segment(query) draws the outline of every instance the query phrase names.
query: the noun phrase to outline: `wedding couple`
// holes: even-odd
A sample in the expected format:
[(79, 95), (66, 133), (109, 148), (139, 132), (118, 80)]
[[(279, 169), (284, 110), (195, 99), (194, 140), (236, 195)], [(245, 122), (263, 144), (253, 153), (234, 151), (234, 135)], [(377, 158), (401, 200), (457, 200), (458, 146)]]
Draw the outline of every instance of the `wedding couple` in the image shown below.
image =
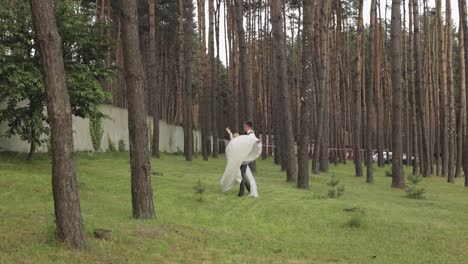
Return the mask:
[(252, 123), (253, 122), (247, 121), (244, 124), (244, 129), (245, 135), (240, 135), (237, 133), (233, 134), (229, 128), (225, 128), (230, 137), (230, 140), (227, 146), (226, 151), (227, 165), (223, 176), (220, 181), (222, 191), (225, 192), (231, 189), (236, 183), (240, 183), (240, 188), (238, 196), (242, 198), (246, 187), (250, 197), (259, 197), (258, 193), (256, 183), (252, 173), (250, 169), (249, 164), (257, 159), (261, 155), (262, 149), (262, 145), (261, 140), (257, 138), (253, 130)]

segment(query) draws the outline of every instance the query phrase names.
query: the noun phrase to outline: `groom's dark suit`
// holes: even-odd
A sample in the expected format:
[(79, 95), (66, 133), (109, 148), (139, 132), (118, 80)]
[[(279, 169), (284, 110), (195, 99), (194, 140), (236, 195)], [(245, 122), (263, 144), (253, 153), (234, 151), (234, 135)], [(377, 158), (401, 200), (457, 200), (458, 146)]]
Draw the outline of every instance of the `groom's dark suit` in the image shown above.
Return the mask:
[[(248, 164), (244, 164), (240, 167), (242, 179), (240, 185), (240, 189), (238, 195), (240, 197), (244, 195), (244, 189), (247, 188), (247, 190), (250, 194), (250, 184), (247, 180), (246, 182), (246, 171)], [(249, 135), (253, 134), (254, 136), (254, 132), (252, 129), (245, 134)]]

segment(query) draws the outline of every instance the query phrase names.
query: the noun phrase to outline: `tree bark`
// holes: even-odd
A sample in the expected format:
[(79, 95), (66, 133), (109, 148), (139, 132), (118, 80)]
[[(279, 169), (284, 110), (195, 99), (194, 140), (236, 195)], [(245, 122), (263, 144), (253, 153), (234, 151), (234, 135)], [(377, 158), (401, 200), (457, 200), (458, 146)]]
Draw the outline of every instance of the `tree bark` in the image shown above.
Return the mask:
[(456, 141), (455, 134), (455, 122), (456, 124), (455, 109), (454, 86), (452, 56), (452, 33), (451, 10), (451, 0), (446, 0), (446, 25), (445, 29), (446, 33), (446, 43), (447, 65), (447, 75), (446, 77), (447, 81), (448, 103), (448, 139), (449, 151), (447, 176), (447, 181), (454, 184), (455, 162), (455, 139)]
[(465, 63), (465, 57), (463, 31), (462, 21), (460, 21), (459, 28), (459, 59), (460, 93), (459, 116), (457, 127), (457, 163), (455, 177), (459, 177), (461, 174), (461, 170), (463, 159), (463, 148), (464, 138), (466, 131), (466, 122), (465, 118), (466, 112), (466, 86)]
[(283, 20), (281, 9), (281, 0), (270, 0), (271, 19), (273, 38), (277, 68), (277, 90), (281, 104), (280, 106), (282, 110), (282, 120), (280, 128), (282, 131), (281, 135), (283, 138), (285, 144), (283, 146), (281, 155), (284, 159), (286, 163), (286, 167), (287, 181), (291, 182), (296, 181), (296, 171), (295, 148), (293, 130), (292, 124), (291, 101), (288, 84), (287, 75), (285, 37), (285, 33), (282, 28)]
[(30, 0), (34, 27), (36, 34), (45, 87), (48, 117), (51, 130), (52, 160), (52, 186), (54, 202), (55, 217), (58, 239), (69, 244), (71, 247), (81, 249), (86, 247), (86, 239), (80, 209), (80, 199), (75, 170), (72, 122), (72, 113), (66, 83), (62, 49), (62, 41), (57, 29), (51, 0)]
[(392, 187), (403, 189), (405, 186), (402, 159), (403, 144), (402, 139), (402, 102), (403, 96), (401, 79), (402, 81), (402, 73), (401, 69), (402, 65), (401, 50), (401, 10), (400, 6), (401, 2), (400, 0), (392, 0), (391, 27), (391, 50), (392, 68), (391, 72), (392, 82), (393, 109), (392, 114), (392, 149), (393, 153), (392, 162)]
[(124, 54), (124, 62), (126, 74), (126, 78), (128, 101), (128, 118), (129, 130), (130, 152), (131, 174), (131, 186), (133, 217), (139, 219), (139, 218), (148, 219), (156, 217), (153, 202), (153, 193), (151, 183), (150, 167), (148, 145), (148, 131), (144, 99), (144, 77), (139, 43), (138, 30), (137, 0), (127, 1), (120, 0), (120, 8), (122, 19), (122, 35)]
[[(180, 120), (180, 116), (183, 116), (184, 111), (183, 101), (182, 96), (185, 84), (184, 77), (185, 79), (184, 56), (184, 0), (179, 0), (178, 3), (179, 10), (178, 25), (178, 68), (176, 72), (178, 76), (176, 88), (176, 92), (177, 98), (175, 109), (176, 109), (176, 113), (174, 123), (178, 123)], [(184, 149), (185, 152), (185, 146)]]
[(329, 24), (331, 9), (331, 0), (325, 0), (323, 3), (323, 10), (321, 10), (321, 25), (320, 29), (321, 39), (320, 44), (321, 72), (319, 76), (322, 93), (322, 105), (320, 114), (322, 122), (321, 127), (322, 132), (321, 133), (322, 136), (320, 140), (320, 156), (319, 169), (323, 172), (328, 172), (329, 162), (330, 120), (329, 122), (330, 114), (330, 82), (331, 78), (330, 61), (330, 47)]
[[(377, 105), (376, 109), (377, 119), (377, 139), (378, 161), (378, 166), (382, 168), (385, 164), (383, 155), (385, 144), (385, 128), (384, 124), (385, 120), (384, 115), (384, 104), (382, 96), (383, 91), (382, 86), (382, 82), (381, 73), (382, 65), (381, 61), (380, 54), (382, 50), (382, 36), (381, 38), (382, 32), (381, 13), (379, 12), (379, 20), (377, 31), (377, 37), (378, 47), (376, 50), (376, 60), (378, 61), (376, 75), (375, 79), (376, 93), (376, 101)], [(378, 10), (380, 10), (380, 2), (379, 6)], [(385, 50), (384, 52), (384, 59), (385, 57)]]
[[(466, 81), (468, 77), (468, 66), (467, 68), (468, 62), (468, 29), (467, 6), (467, 0), (459, 0), (459, 8), (460, 26), (463, 32), (463, 45), (464, 54), (465, 86), (466, 89)], [(468, 131), (464, 137), (463, 160), (463, 166), (465, 177), (465, 181), (464, 186), (468, 188)], [(467, 103), (468, 101), (468, 91), (466, 94)], [(468, 118), (468, 110), (467, 113), (464, 118)], [(462, 68), (460, 65), (460, 71)]]
[(235, 6), (235, 14), (237, 33), (239, 49), (239, 64), (240, 80), (239, 78), (240, 89), (243, 94), (243, 98), (239, 98), (243, 101), (244, 108), (242, 112), (244, 113), (243, 118), (252, 122), (254, 122), (254, 117), (253, 113), (254, 101), (253, 90), (249, 88), (248, 71), (249, 66), (247, 60), (247, 48), (245, 38), (245, 31), (243, 25), (243, 0), (234, 0)]
[(309, 189), (309, 174), (308, 169), (309, 159), (308, 148), (310, 141), (310, 123), (312, 92), (313, 87), (312, 68), (312, 43), (313, 39), (312, 32), (313, 10), (314, 0), (303, 0), (303, 7), (304, 11), (303, 15), (302, 54), (302, 76), (300, 102), (300, 130), (298, 142), (298, 172), (297, 187), (301, 189)]
[(193, 113), (192, 106), (193, 102), (192, 95), (192, 62), (193, 52), (192, 48), (193, 34), (193, 16), (191, 15), (193, 12), (193, 4), (192, 0), (188, 0), (187, 3), (188, 15), (187, 20), (188, 20), (185, 33), (185, 46), (184, 44), (185, 52), (185, 82), (184, 89), (185, 98), (184, 109), (185, 107), (184, 116), (184, 135), (185, 157), (187, 161), (191, 161), (193, 158), (194, 149), (193, 134)]
[(448, 173), (449, 153), (449, 140), (448, 121), (449, 117), (448, 110), (447, 78), (447, 65), (446, 46), (444, 41), (445, 37), (443, 27), (444, 29), (441, 12), (441, 0), (436, 1), (437, 9), (438, 34), (439, 42), (439, 66), (440, 68), (439, 72), (441, 88), (441, 102), (442, 100), (441, 109), (441, 122), (440, 124), (442, 132), (442, 175), (446, 177)]
[(329, 110), (324, 108), (328, 106), (328, 84), (327, 80), (328, 60), (327, 54), (328, 44), (328, 18), (330, 6), (330, 0), (325, 0), (320, 2), (319, 15), (320, 13), (319, 26), (318, 37), (319, 41), (318, 46), (320, 65), (318, 71), (318, 87), (317, 118), (316, 132), (315, 134), (312, 170), (314, 174), (319, 174), (319, 169), (323, 168), (320, 164), (323, 160), (321, 153), (324, 152), (328, 153), (328, 148), (327, 144), (323, 144), (324, 138), (329, 136), (324, 134), (324, 127), (325, 123), (324, 120), (326, 117), (325, 112)]
[(208, 93), (206, 86), (206, 63), (205, 34), (205, 23), (202, 22), (205, 21), (205, 0), (197, 0), (198, 19), (199, 31), (199, 51), (198, 55), (199, 59), (198, 71), (199, 69), (198, 83), (200, 107), (199, 110), (200, 114), (201, 132), (201, 136), (202, 152), (203, 160), (208, 160), (208, 156), (209, 148), (208, 150), (209, 138), (208, 136), (209, 132), (209, 106), (207, 101)]
[(208, 44), (209, 76), (208, 80), (209, 82), (209, 88), (211, 99), (211, 106), (210, 110), (211, 116), (210, 115), (211, 125), (211, 132), (213, 140), (213, 150), (212, 154), (213, 158), (218, 158), (219, 154), (218, 130), (217, 123), (217, 115), (218, 117), (217, 106), (218, 98), (217, 98), (216, 75), (216, 69), (214, 51), (214, 0), (208, 0), (208, 4), (209, 8), (208, 11), (209, 21)]
[(362, 13), (363, 5), (363, 0), (359, 0), (359, 6), (357, 26), (356, 49), (356, 58), (354, 78), (354, 104), (355, 108), (354, 115), (355, 115), (354, 122), (354, 158), (355, 170), (356, 176), (363, 176), (362, 161), (361, 149), (362, 129), (362, 111), (361, 100), (362, 78), (362, 49), (363, 27)]
[(370, 19), (369, 38), (370, 36), (369, 45), (369, 59), (371, 63), (369, 70), (369, 84), (367, 87), (367, 94), (366, 98), (367, 102), (367, 134), (366, 136), (367, 160), (366, 183), (374, 183), (373, 170), (373, 143), (375, 126), (374, 121), (374, 100), (375, 78), (375, 70), (379, 70), (379, 62), (376, 60), (375, 51), (378, 47), (375, 26), (377, 18), (376, 7), (376, 0), (371, 1)]
[(148, 80), (149, 90), (151, 94), (151, 109), (153, 120), (153, 129), (152, 156), (158, 158), (160, 154), (159, 149), (159, 118), (160, 90), (157, 86), (157, 76), (156, 41), (156, 30), (155, 7), (155, 0), (149, 0), (149, 37), (148, 76)]
[[(414, 4), (413, 1), (415, 0), (410, 0), (409, 3), (409, 45), (409, 72), (410, 70), (409, 79), (409, 96), (411, 116), (411, 125), (412, 141), (411, 143), (412, 153), (407, 153), (407, 158), (414, 157), (413, 164), (413, 175), (419, 175), (419, 163), (420, 157), (418, 149), (419, 149), (418, 138), (419, 140), (418, 126), (418, 122), (416, 108), (417, 101), (416, 100), (416, 96), (415, 79), (419, 77), (419, 84), (420, 82), (420, 65), (418, 70), (418, 74), (415, 73), (418, 67), (416, 63), (419, 57), (414, 56), (414, 47), (418, 44), (418, 54), (419, 52), (419, 43), (414, 43), (415, 40), (413, 32), (413, 17), (414, 12), (413, 8)], [(416, 12), (416, 16), (418, 17), (420, 13)], [(417, 25), (418, 32), (419, 34), (419, 25)], [(421, 90), (421, 86), (417, 88)], [(425, 100), (417, 102), (425, 102)], [(419, 109), (423, 109), (420, 105)], [(425, 116), (421, 115), (420, 118)]]

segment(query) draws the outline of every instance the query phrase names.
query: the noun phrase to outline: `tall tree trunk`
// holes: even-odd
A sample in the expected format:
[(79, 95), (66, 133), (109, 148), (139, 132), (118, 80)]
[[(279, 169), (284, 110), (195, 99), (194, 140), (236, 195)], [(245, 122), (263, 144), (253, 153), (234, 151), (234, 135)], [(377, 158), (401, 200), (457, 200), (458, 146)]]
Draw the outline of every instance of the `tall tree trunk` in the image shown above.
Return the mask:
[(449, 147), (448, 168), (448, 176), (447, 180), (452, 183), (456, 180), (454, 178), (455, 160), (455, 139), (456, 141), (455, 135), (456, 131), (455, 130), (455, 106), (454, 89), (454, 85), (452, 65), (452, 33), (451, 10), (451, 0), (446, 0), (446, 28), (445, 26), (446, 34), (446, 41), (447, 67), (447, 76), (448, 106), (448, 143)]
[(448, 123), (449, 119), (448, 106), (447, 81), (447, 62), (445, 39), (443, 22), (441, 12), (441, 0), (436, 1), (437, 9), (438, 34), (439, 42), (439, 63), (440, 69), (439, 73), (441, 86), (441, 102), (442, 100), (441, 109), (441, 117), (442, 139), (442, 175), (446, 177), (448, 173), (449, 153), (449, 136)]
[(59, 240), (67, 243), (74, 248), (86, 248), (86, 239), (80, 209), (80, 199), (76, 176), (75, 165), (73, 154), (74, 149), (73, 142), (72, 119), (71, 108), (66, 83), (62, 49), (62, 41), (57, 29), (51, 0), (31, 0), (32, 17), (38, 45), (45, 87), (48, 117), (51, 130), (52, 158), (52, 185), (57, 233)]
[[(221, 78), (222, 73), (221, 70), (222, 70), (220, 58), (220, 24), (221, 4), (221, 0), (216, 0), (215, 25), (215, 43), (216, 53), (214, 75), (214, 81), (215, 93), (217, 99), (215, 104), (217, 112), (216, 115), (217, 116), (216, 137), (222, 136), (225, 128), (227, 124), (223, 122), (226, 116), (223, 110), (223, 103), (218, 99), (222, 98), (220, 92), (221, 94), (221, 87), (224, 81)], [(219, 142), (217, 145), (218, 148), (217, 152), (225, 152), (225, 145), (223, 144), (219, 145)], [(220, 145), (222, 150), (219, 150)], [(227, 62), (226, 63), (226, 67), (228, 67)]]
[(155, 212), (153, 202), (153, 193), (151, 183), (150, 167), (148, 145), (148, 131), (144, 99), (144, 76), (139, 43), (138, 28), (137, 0), (125, 1), (121, 0), (120, 4), (120, 8), (122, 19), (122, 35), (124, 54), (124, 60), (126, 75), (126, 80), (128, 99), (128, 118), (129, 130), (130, 152), (131, 174), (131, 186), (133, 217), (137, 219), (142, 218), (146, 219), (155, 217)]
[(192, 107), (193, 103), (192, 94), (192, 61), (193, 53), (192, 49), (193, 33), (193, 16), (191, 15), (193, 12), (193, 4), (192, 0), (188, 0), (187, 3), (188, 14), (187, 20), (187, 24), (185, 32), (185, 43), (184, 47), (185, 51), (184, 57), (185, 65), (185, 76), (184, 95), (185, 101), (184, 105), (185, 111), (184, 120), (184, 135), (185, 157), (187, 161), (191, 161), (193, 158), (194, 149), (193, 134), (193, 111)]
[(237, 32), (238, 41), (239, 49), (239, 61), (240, 81), (239, 79), (240, 88), (243, 94), (243, 98), (239, 98), (239, 100), (244, 100), (243, 102), (244, 108), (242, 112), (246, 115), (243, 116), (244, 119), (254, 122), (253, 118), (254, 118), (253, 112), (254, 102), (254, 98), (252, 89), (249, 89), (248, 71), (249, 67), (247, 60), (247, 47), (245, 39), (245, 31), (243, 25), (243, 0), (234, 0), (235, 6), (235, 13)]
[(327, 51), (328, 47), (328, 18), (330, 7), (330, 0), (325, 0), (320, 3), (319, 13), (320, 15), (319, 34), (319, 44), (318, 42), (320, 64), (318, 71), (318, 86), (319, 90), (318, 92), (319, 98), (317, 104), (317, 123), (314, 144), (314, 150), (312, 168), (313, 174), (318, 174), (318, 172), (321, 167), (320, 163), (325, 160), (321, 157), (321, 153), (324, 152), (328, 153), (328, 146), (323, 144), (324, 138), (329, 136), (324, 134), (324, 120), (326, 117), (325, 112), (329, 110), (324, 108), (328, 106), (328, 84), (327, 80), (328, 60), (328, 55)]
[(402, 65), (401, 50), (401, 10), (400, 6), (401, 2), (400, 0), (393, 0), (392, 3), (391, 26), (391, 50), (392, 68), (391, 72), (392, 82), (393, 109), (392, 114), (392, 148), (393, 152), (392, 163), (392, 187), (403, 189), (405, 186), (402, 159), (403, 144), (402, 139), (402, 102), (403, 96), (401, 79), (402, 81), (402, 73), (401, 69)]
[[(378, 47), (376, 50), (376, 60), (378, 61), (376, 75), (376, 84), (375, 82), (376, 90), (376, 101), (377, 105), (376, 109), (377, 115), (377, 138), (378, 160), (378, 166), (382, 168), (385, 164), (383, 153), (384, 153), (385, 143), (385, 128), (384, 124), (385, 120), (384, 115), (384, 104), (382, 96), (383, 90), (381, 74), (382, 64), (380, 56), (380, 53), (382, 49), (382, 43), (385, 41), (382, 41), (382, 22), (381, 13), (379, 12), (379, 20), (377, 31), (377, 37)], [(379, 6), (378, 10), (380, 10), (380, 2)], [(384, 59), (385, 57), (385, 50), (384, 52)]]
[[(416, 104), (415, 75), (415, 70), (417, 67), (416, 60), (420, 58), (414, 56), (414, 48), (413, 48), (416, 44), (414, 43), (413, 24), (413, 0), (409, 0), (409, 5), (409, 65), (408, 69), (410, 73), (409, 76), (409, 100), (410, 106), (411, 126), (412, 140), (411, 144), (412, 153), (407, 153), (407, 159), (415, 158), (412, 160), (413, 170), (413, 175), (419, 175), (419, 152), (418, 150), (419, 146), (418, 142), (419, 134), (416, 108)], [(422, 87), (418, 87), (419, 90)], [(419, 42), (417, 45), (419, 46)], [(419, 24), (418, 27), (419, 30)], [(420, 74), (420, 72), (417, 73)]]
[[(177, 96), (175, 110), (176, 108), (176, 113), (174, 123), (178, 123), (180, 120), (179, 116), (182, 116), (183, 112), (182, 107), (183, 109), (182, 102), (182, 94), (183, 88), (185, 84), (184, 77), (185, 73), (184, 64), (184, 0), (179, 0), (178, 3), (179, 10), (178, 25), (179, 29), (178, 30), (178, 68), (176, 73), (178, 76), (176, 88), (176, 92)], [(185, 151), (185, 146), (184, 149)]]
[[(468, 77), (468, 66), (467, 68), (468, 62), (468, 29), (467, 6), (467, 0), (459, 0), (459, 8), (460, 26), (463, 32), (463, 41), (464, 59), (465, 81), (465, 89), (466, 87), (466, 81)], [(464, 186), (468, 188), (468, 130), (464, 137), (463, 160), (463, 166), (465, 177), (465, 182)], [(468, 101), (468, 91), (466, 94), (467, 103)], [(465, 116), (465, 118), (468, 118), (468, 110)], [(460, 65), (460, 70), (463, 70), (462, 65)]]
[(322, 135), (320, 143), (320, 161), (319, 165), (320, 171), (324, 172), (328, 172), (329, 162), (329, 152), (330, 130), (330, 124), (329, 120), (330, 116), (330, 79), (331, 72), (330, 67), (330, 34), (328, 29), (331, 10), (331, 0), (324, 1), (325, 9), (322, 15), (321, 40), (321, 68), (323, 76), (320, 85), (322, 85), (322, 93), (323, 105), (321, 110), (322, 120)]
[(205, 0), (197, 0), (198, 19), (199, 37), (199, 52), (198, 57), (200, 62), (198, 66), (199, 70), (198, 83), (199, 81), (199, 96), (200, 106), (199, 110), (200, 114), (201, 132), (202, 155), (204, 160), (208, 160), (209, 144), (209, 119), (209, 106), (206, 98), (208, 97), (208, 92), (206, 88), (206, 71), (207, 71), (206, 67), (205, 32)]
[(354, 123), (354, 158), (355, 170), (356, 176), (363, 176), (362, 163), (361, 145), (362, 133), (362, 111), (361, 100), (362, 78), (362, 49), (363, 27), (362, 11), (363, 7), (363, 0), (359, 0), (359, 6), (357, 26), (356, 49), (356, 58), (354, 78), (354, 104), (355, 108), (354, 115), (355, 116)]
[(376, 0), (372, 0), (371, 3), (370, 19), (369, 38), (369, 58), (370, 62), (369, 73), (369, 84), (367, 87), (367, 133), (366, 137), (367, 159), (367, 166), (366, 183), (374, 183), (373, 170), (373, 144), (375, 127), (374, 120), (374, 100), (375, 78), (375, 70), (379, 71), (379, 63), (376, 59), (375, 50), (378, 49), (378, 45), (375, 27), (377, 18), (376, 5)]
[(313, 10), (314, 0), (304, 0), (303, 3), (304, 14), (303, 19), (302, 50), (302, 76), (300, 102), (300, 131), (298, 141), (298, 172), (297, 187), (301, 189), (309, 189), (309, 176), (308, 167), (309, 161), (308, 148), (310, 141), (310, 121), (312, 93), (313, 86), (312, 69), (312, 45), (313, 37), (312, 32)]
[[(441, 118), (440, 101), (441, 103), (440, 94), (439, 71), (439, 60), (437, 51), (438, 47), (438, 43), (437, 39), (438, 35), (437, 19), (434, 19), (432, 26), (431, 51), (431, 57), (434, 62), (431, 68), (432, 73), (432, 81), (436, 88), (434, 92), (435, 96), (434, 105), (435, 111), (434, 125), (435, 123), (435, 132), (434, 130), (435, 137), (430, 139), (434, 146), (435, 164), (436, 169), (435, 171), (437, 176), (440, 176), (441, 158), (441, 145), (442, 145), (440, 141), (441, 137)], [(428, 18), (425, 13), (425, 22), (426, 28), (428, 25)]]
[(340, 0), (335, 0), (336, 23), (335, 42), (334, 46), (333, 67), (332, 74), (334, 95), (335, 97), (336, 117), (334, 122), (336, 127), (335, 130), (335, 134), (336, 140), (335, 144), (336, 152), (335, 150), (336, 155), (335, 166), (340, 162), (345, 162), (343, 147), (344, 149), (343, 135), (345, 130), (344, 127), (344, 117), (345, 109), (342, 109), (341, 98), (346, 95), (339, 93), (344, 86), (341, 89), (342, 74), (340, 70), (341, 63), (342, 59), (341, 52), (342, 34), (343, 36), (342, 27), (342, 6)]
[(148, 82), (149, 88), (151, 95), (151, 109), (153, 120), (153, 127), (152, 156), (158, 158), (160, 154), (159, 153), (159, 118), (160, 90), (157, 86), (157, 74), (156, 41), (156, 30), (155, 7), (155, 0), (149, 0), (149, 54), (148, 59), (149, 63), (148, 70)]
[(296, 180), (296, 171), (295, 148), (293, 130), (292, 124), (291, 101), (288, 84), (287, 75), (287, 68), (285, 40), (285, 33), (282, 28), (283, 18), (281, 11), (281, 0), (271, 0), (270, 4), (273, 39), (277, 68), (277, 79), (278, 77), (277, 88), (281, 104), (282, 114), (282, 121), (280, 127), (282, 131), (281, 136), (284, 137), (284, 143), (281, 155), (283, 156), (286, 163), (286, 167), (287, 181), (292, 182)]
[(219, 152), (218, 132), (217, 119), (218, 114), (217, 109), (217, 103), (218, 99), (217, 97), (216, 76), (216, 69), (214, 53), (214, 17), (215, 13), (214, 8), (214, 0), (208, 0), (208, 4), (209, 8), (208, 10), (209, 14), (209, 23), (208, 46), (209, 74), (209, 79), (208, 77), (209, 85), (208, 84), (209, 89), (211, 98), (211, 107), (210, 111), (211, 115), (210, 117), (211, 121), (211, 131), (213, 142), (213, 150), (212, 154), (213, 158), (218, 158)]
[(459, 32), (458, 36), (459, 42), (459, 66), (460, 96), (459, 113), (459, 117), (457, 127), (457, 163), (455, 177), (460, 177), (461, 173), (463, 150), (464, 137), (466, 132), (466, 122), (465, 118), (466, 112), (466, 86), (465, 63), (465, 54), (464, 47), (463, 30), (462, 21), (460, 21)]
[(418, 0), (412, 0), (413, 6), (413, 43), (414, 47), (413, 51), (414, 73), (414, 82), (415, 90), (418, 91), (418, 96), (417, 101), (419, 113), (419, 121), (417, 125), (421, 128), (421, 138), (418, 137), (422, 144), (421, 149), (422, 149), (420, 162), (421, 162), (422, 171), (421, 172), (423, 176), (430, 176), (431, 172), (430, 167), (432, 166), (431, 161), (431, 154), (429, 130), (426, 109), (427, 109), (426, 98), (426, 87), (422, 83), (422, 57), (420, 45), (421, 41), (419, 25), (420, 25), (419, 16), (419, 9)]

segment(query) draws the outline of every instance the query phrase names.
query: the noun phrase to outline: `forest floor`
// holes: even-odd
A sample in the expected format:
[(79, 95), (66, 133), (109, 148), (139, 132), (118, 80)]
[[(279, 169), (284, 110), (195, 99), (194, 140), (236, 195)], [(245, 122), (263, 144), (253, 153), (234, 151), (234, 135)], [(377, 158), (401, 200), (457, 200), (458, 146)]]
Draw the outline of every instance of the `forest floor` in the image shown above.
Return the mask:
[[(311, 177), (311, 189), (307, 191), (296, 189), (293, 184), (285, 183), (285, 175), (270, 160), (258, 161), (257, 181), (261, 198), (237, 197), (236, 189), (224, 194), (219, 192), (219, 179), (223, 172), (225, 163), (224, 157), (206, 162), (198, 158), (191, 163), (176, 155), (163, 155), (160, 160), (152, 160), (154, 200), (157, 212), (157, 220), (132, 220), (131, 215), (130, 176), (128, 153), (91, 154), (81, 153), (76, 156), (81, 199), (81, 208), (90, 247), (83, 251), (73, 251), (54, 241), (54, 221), (51, 189), (50, 160), (47, 155), (37, 155), (33, 162), (27, 163), (24, 155), (0, 154), (0, 263), (272, 263), (468, 263), (468, 190), (462, 186), (462, 179), (458, 179), (456, 184), (447, 184), (442, 177), (425, 178), (421, 184), (427, 190), (426, 199), (414, 200), (405, 197), (405, 191), (390, 189), (391, 178), (384, 176), (386, 169), (376, 169), (374, 185), (365, 184), (365, 177), (355, 177), (352, 161), (346, 165), (330, 166), (330, 172)], [(330, 175), (335, 175), (345, 187), (344, 195), (336, 199), (327, 198)], [(104, 241), (94, 239), (92, 233), (95, 228), (106, 228), (112, 230), (112, 240)], [(193, 189), (199, 179), (205, 188), (202, 203)]]

